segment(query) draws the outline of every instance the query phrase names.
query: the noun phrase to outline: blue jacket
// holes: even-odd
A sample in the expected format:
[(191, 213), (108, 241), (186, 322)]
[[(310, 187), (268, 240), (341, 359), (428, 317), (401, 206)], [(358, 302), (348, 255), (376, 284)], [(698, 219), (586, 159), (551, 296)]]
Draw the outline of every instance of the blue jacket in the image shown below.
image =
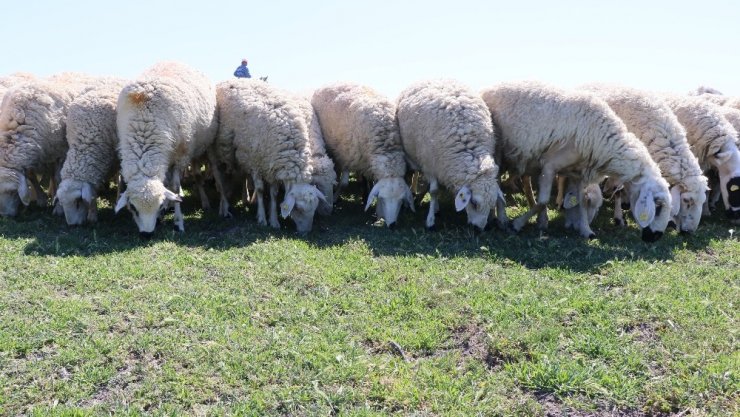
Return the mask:
[(246, 65), (241, 65), (235, 70), (234, 75), (235, 77), (244, 78), (251, 78), (250, 72), (249, 71)]

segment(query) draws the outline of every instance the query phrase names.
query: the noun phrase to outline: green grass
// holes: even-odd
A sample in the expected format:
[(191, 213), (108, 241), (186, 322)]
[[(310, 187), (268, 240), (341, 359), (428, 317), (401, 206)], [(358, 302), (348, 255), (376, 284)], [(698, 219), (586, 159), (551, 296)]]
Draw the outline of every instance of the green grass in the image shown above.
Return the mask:
[(587, 241), (562, 228), (563, 218), (552, 210), (549, 233), (541, 234), (532, 224), (517, 236), (496, 230), (475, 236), (447, 200), (443, 204), (437, 233), (423, 230), (426, 204), (415, 214), (402, 214), (398, 231), (377, 227), (359, 202), (346, 197), (330, 219), (319, 219), (311, 235), (299, 237), (287, 222), (280, 232), (256, 226), (253, 211), (226, 220), (192, 209), (198, 202), (186, 199), (186, 232), (178, 235), (166, 222), (151, 241), (140, 240), (130, 214), (101, 209), (99, 225), (71, 229), (44, 210), (32, 208), (16, 219), (0, 219), (0, 414), (58, 415), (330, 415), (369, 416), (390, 415), (650, 415), (679, 414), (727, 416), (740, 414), (740, 353), (737, 342), (740, 295), (740, 243), (720, 214), (704, 221), (698, 234), (683, 237), (672, 231), (655, 244), (643, 244), (634, 225), (622, 230), (608, 223), (612, 211), (604, 207), (595, 227), (599, 240)]

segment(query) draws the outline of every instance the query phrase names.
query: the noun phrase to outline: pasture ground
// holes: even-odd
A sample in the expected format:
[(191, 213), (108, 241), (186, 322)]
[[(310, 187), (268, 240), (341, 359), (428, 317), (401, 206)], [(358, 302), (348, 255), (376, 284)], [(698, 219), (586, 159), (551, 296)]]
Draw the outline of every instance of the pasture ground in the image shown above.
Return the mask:
[(443, 203), (437, 232), (426, 232), (423, 225), (427, 204), (401, 216), (398, 231), (375, 225), (357, 197), (344, 197), (331, 218), (319, 218), (312, 234), (298, 237), (287, 221), (279, 232), (256, 226), (253, 212), (236, 211), (233, 219), (219, 219), (215, 213), (198, 211), (196, 199), (185, 199), (186, 233), (171, 231), (171, 214), (150, 242), (141, 240), (129, 213), (114, 215), (109, 205), (101, 210), (99, 225), (71, 229), (47, 210), (31, 207), (17, 219), (0, 219), (0, 415), (76, 416), (81, 415), (279, 415), (552, 416), (740, 415), (740, 352), (737, 339), (740, 296), (740, 240), (720, 213), (704, 221), (697, 235), (682, 236), (672, 231), (655, 244), (643, 244), (633, 221), (626, 230), (610, 225), (611, 210), (606, 203), (595, 224), (598, 240), (586, 241), (563, 229), (563, 216), (551, 210), (550, 230), (542, 235), (533, 224), (517, 235), (495, 230), (475, 236), (448, 200)]

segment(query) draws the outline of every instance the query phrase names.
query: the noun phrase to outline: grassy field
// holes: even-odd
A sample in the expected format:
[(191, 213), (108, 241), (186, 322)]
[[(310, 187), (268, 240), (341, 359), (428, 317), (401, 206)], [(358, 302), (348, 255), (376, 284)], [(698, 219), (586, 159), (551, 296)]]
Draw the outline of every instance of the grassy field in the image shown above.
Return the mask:
[(438, 232), (424, 231), (425, 204), (417, 214), (403, 213), (398, 230), (390, 231), (375, 225), (358, 200), (342, 199), (333, 217), (319, 220), (310, 236), (297, 236), (287, 222), (280, 232), (256, 226), (253, 213), (238, 212), (232, 220), (194, 210), (197, 201), (185, 201), (186, 233), (173, 233), (170, 223), (161, 225), (152, 241), (140, 240), (130, 214), (101, 210), (98, 226), (72, 229), (43, 209), (30, 208), (16, 220), (0, 219), (0, 415), (76, 416), (81, 415), (279, 415), (552, 416), (740, 415), (740, 353), (738, 349), (738, 305), (740, 301), (740, 243), (721, 214), (704, 221), (699, 234), (681, 237), (673, 230), (656, 244), (643, 244), (633, 223), (626, 230), (610, 225), (611, 210), (604, 206), (594, 229), (600, 238), (589, 242), (562, 228), (563, 218), (553, 210), (549, 233), (541, 234), (532, 224), (517, 236), (496, 230), (475, 236), (449, 201), (443, 203)]

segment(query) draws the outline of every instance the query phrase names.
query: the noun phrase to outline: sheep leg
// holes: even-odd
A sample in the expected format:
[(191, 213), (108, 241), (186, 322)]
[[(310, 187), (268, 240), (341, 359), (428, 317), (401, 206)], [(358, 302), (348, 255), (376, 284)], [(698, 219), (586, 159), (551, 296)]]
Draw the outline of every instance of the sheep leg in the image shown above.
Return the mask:
[(564, 196), (566, 185), (566, 177), (560, 174), (557, 178), (557, 188), (556, 205), (559, 211), (562, 208), (564, 200)]
[[(174, 201), (174, 225), (176, 230), (181, 232), (185, 232), (184, 223), (184, 217), (181, 210), (181, 203), (178, 201)], [(178, 195), (182, 196), (180, 173), (177, 169), (173, 170), (172, 181), (174, 189)]]
[(263, 196), (264, 184), (261, 178), (255, 173), (253, 176), (255, 187), (254, 193), (256, 197), (258, 206), (257, 211), (257, 223), (262, 226), (266, 226), (267, 222), (265, 214), (265, 209), (264, 205)]
[(46, 207), (48, 201), (47, 196), (41, 187), (35, 173), (29, 171), (26, 176), (31, 185), (31, 189), (34, 193), (36, 202), (39, 207)]
[(90, 223), (96, 223), (98, 218), (98, 214), (97, 205), (98, 199), (96, 196), (91, 202), (88, 208), (87, 221)]
[(410, 188), (414, 196), (418, 194), (419, 178), (419, 173), (417, 172), (413, 172), (411, 176), (411, 186)]
[(429, 185), (430, 203), (429, 210), (426, 221), (426, 227), (431, 230), (433, 230), (435, 225), (435, 213), (439, 210), (438, 205), (438, 192), (439, 188), (437, 179), (433, 177), (429, 177)]
[(340, 175), (340, 180), (335, 191), (334, 196), (333, 202), (336, 203), (339, 199), (340, 194), (342, 189), (346, 187), (349, 183), (349, 171), (347, 170), (343, 170)]
[(226, 218), (231, 217), (231, 215), (229, 211), (228, 194), (225, 184), (224, 175), (219, 167), (217, 157), (213, 152), (209, 150), (207, 156), (211, 171), (213, 175), (214, 181), (217, 191), (219, 194), (219, 216)]
[(201, 202), (202, 210), (211, 210), (211, 206), (206, 192), (204, 184), (205, 180), (202, 174), (198, 173), (196, 177), (196, 187), (198, 191)]
[(578, 201), (578, 205), (577, 207), (579, 215), (578, 224), (573, 226), (578, 228), (580, 235), (585, 238), (592, 239), (596, 237), (595, 233), (591, 230), (589, 223), (589, 218), (587, 210), (587, 205), (584, 199), (584, 193), (585, 185), (580, 180), (577, 184), (576, 194)]
[(275, 184), (269, 184), (270, 192), (270, 209), (269, 222), (270, 226), (276, 229), (280, 229), (280, 225), (278, 220), (277, 209), (277, 199), (279, 186)]
[(622, 192), (617, 192), (614, 197), (614, 224), (618, 226), (625, 226), (624, 215), (622, 207)]
[(523, 192), (530, 207), (533, 207), (535, 204), (535, 199), (531, 181), (531, 176), (523, 176), (521, 177)]
[(701, 216), (703, 217), (707, 217), (711, 216), (711, 212), (709, 204), (710, 194), (709, 196), (710, 192), (708, 191), (707, 190), (707, 195), (703, 204)]
[(505, 230), (508, 226), (509, 220), (506, 214), (505, 208), (505, 200), (499, 196), (496, 200), (496, 214), (498, 222), (499, 229)]

